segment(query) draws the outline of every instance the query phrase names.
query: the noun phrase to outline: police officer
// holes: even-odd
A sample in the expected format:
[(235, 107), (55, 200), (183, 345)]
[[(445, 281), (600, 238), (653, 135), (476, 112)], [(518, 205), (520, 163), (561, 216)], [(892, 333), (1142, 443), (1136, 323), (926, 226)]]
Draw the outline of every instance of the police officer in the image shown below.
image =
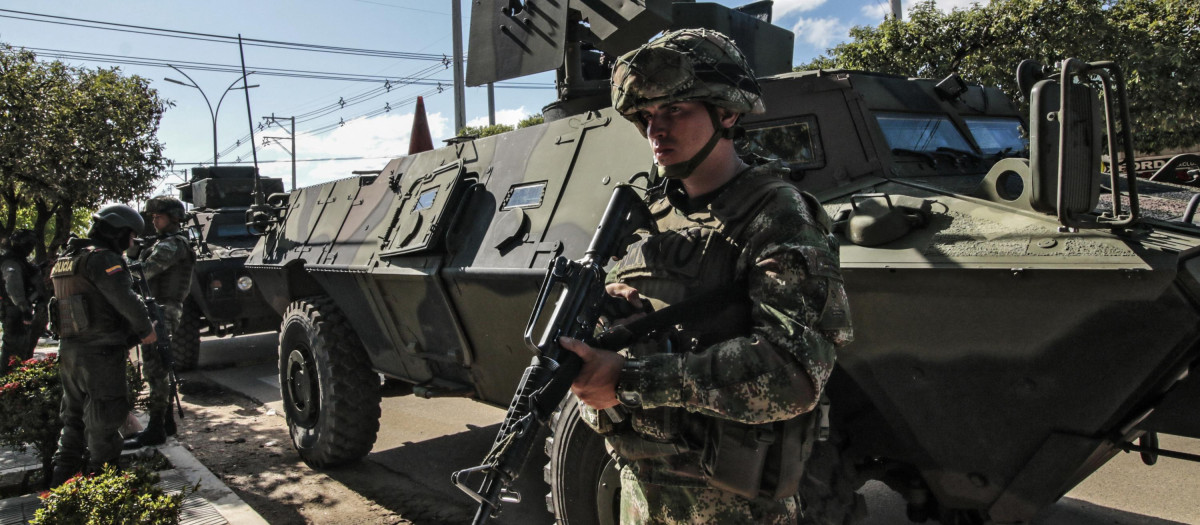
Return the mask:
[(0, 312), (3, 318), (3, 337), (0, 343), (0, 375), (8, 372), (10, 360), (14, 358), (21, 360), (29, 359), (36, 344), (32, 329), (35, 313), (35, 306), (39, 292), (41, 275), (35, 266), (29, 263), (28, 258), (36, 245), (36, 235), (28, 229), (16, 229), (0, 245), (0, 275), (4, 279), (0, 291)]
[[(157, 196), (145, 203), (144, 214), (149, 216), (156, 232), (153, 245), (138, 252), (137, 257), (140, 262), (154, 297), (163, 310), (167, 332), (173, 334), (181, 320), (183, 302), (190, 289), (195, 261), (195, 254), (180, 227), (186, 213), (182, 201), (169, 196)], [(175, 434), (175, 423), (171, 409), (171, 396), (167, 363), (154, 347), (142, 347), (142, 369), (149, 388), (147, 406), (150, 418), (146, 428), (125, 442), (126, 449), (163, 444), (167, 436)]]
[(152, 344), (156, 338), (146, 307), (132, 289), (132, 281), (122, 252), (131, 246), (136, 234), (144, 229), (144, 221), (136, 210), (124, 205), (108, 205), (93, 214), (93, 223), (86, 239), (71, 239), (64, 255), (57, 260), (51, 272), (56, 299), (53, 309), (60, 338), (60, 372), (63, 388), (63, 398), (60, 413), (64, 425), (53, 461), (52, 486), (58, 486), (85, 467), (87, 472), (99, 472), (106, 463), (116, 466), (122, 447), (122, 440), (118, 430), (125, 420), (131, 406), (127, 393), (126, 362), (128, 349), (135, 343)]
[[(715, 31), (691, 29), (670, 32), (617, 59), (612, 76), (612, 104), (649, 140), (656, 169), (666, 182), (650, 194), (650, 210), (655, 223), (610, 271), (607, 291), (645, 314), (640, 324), (654, 327), (618, 353), (598, 350), (577, 340), (563, 339), (562, 344), (582, 357), (585, 365), (571, 389), (586, 406), (582, 419), (603, 434), (621, 466), (621, 523), (796, 523), (802, 510), (797, 495), (804, 462), (817, 432), (819, 400), (835, 362), (835, 349), (851, 337), (836, 241), (830, 234), (830, 222), (819, 203), (786, 181), (787, 169), (775, 162), (750, 166), (736, 154), (734, 143), (741, 115), (764, 112), (759, 86), (742, 54), (728, 38)], [(649, 320), (671, 308), (686, 309), (688, 321), (657, 326)], [(626, 416), (610, 417), (609, 407)]]

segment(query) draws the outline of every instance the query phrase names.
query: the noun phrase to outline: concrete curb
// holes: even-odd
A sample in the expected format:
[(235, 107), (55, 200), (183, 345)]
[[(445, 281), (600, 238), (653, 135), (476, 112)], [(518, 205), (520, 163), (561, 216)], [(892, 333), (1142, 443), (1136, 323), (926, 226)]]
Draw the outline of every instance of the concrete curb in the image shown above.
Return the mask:
[[(176, 470), (185, 477), (189, 485), (199, 484), (197, 495), (208, 501), (229, 524), (268, 525), (268, 522), (243, 501), (226, 485), (203, 465), (183, 446), (176, 443), (157, 447), (159, 452), (166, 456)], [(189, 520), (181, 520), (183, 524)]]

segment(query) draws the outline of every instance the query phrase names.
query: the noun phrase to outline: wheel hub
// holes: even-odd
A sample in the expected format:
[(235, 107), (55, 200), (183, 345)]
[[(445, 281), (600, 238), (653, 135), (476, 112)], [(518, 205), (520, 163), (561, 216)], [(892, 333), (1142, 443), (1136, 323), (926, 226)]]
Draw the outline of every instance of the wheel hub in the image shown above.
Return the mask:
[(313, 365), (304, 348), (296, 348), (291, 351), (288, 357), (285, 381), (285, 387), (289, 394), (288, 410), (292, 413), (295, 424), (308, 427), (314, 424), (319, 410), (319, 388), (316, 384), (317, 378), (313, 370)]

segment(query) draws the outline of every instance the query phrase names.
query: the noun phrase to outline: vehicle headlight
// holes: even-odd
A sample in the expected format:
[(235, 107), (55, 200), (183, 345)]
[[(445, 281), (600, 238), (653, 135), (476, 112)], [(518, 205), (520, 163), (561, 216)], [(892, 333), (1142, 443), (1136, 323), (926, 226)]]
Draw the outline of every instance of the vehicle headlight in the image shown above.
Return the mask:
[(247, 276), (240, 276), (236, 282), (236, 286), (238, 290), (244, 292), (248, 291), (252, 288), (254, 283), (251, 277)]

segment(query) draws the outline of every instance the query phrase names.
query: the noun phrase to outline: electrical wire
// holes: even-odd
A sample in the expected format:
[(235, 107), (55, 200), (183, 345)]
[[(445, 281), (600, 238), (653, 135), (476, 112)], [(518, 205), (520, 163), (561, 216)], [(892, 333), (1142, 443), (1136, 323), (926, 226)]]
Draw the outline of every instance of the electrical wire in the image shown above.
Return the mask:
[[(111, 31), (160, 36), (221, 43), (236, 43), (239, 37), (214, 34), (185, 31), (100, 21), (5, 9), (0, 9), (0, 13), (14, 13), (15, 15), (0, 14), (0, 18), (6, 18)], [(247, 45), (262, 47), (275, 48), (398, 59), (440, 61), (446, 59), (445, 55), (377, 50), (247, 38), (241, 40)], [(51, 20), (45, 20), (29, 17), (41, 17)]]

